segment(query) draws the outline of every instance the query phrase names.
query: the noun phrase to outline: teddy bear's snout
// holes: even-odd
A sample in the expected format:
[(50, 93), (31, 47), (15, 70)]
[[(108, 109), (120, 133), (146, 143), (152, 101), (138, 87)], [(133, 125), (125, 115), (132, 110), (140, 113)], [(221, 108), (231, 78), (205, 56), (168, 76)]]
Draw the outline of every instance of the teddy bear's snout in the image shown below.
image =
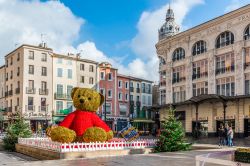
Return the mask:
[(80, 103), (84, 104), (82, 103), (84, 103), (84, 99), (80, 99), (80, 101), (79, 99)]

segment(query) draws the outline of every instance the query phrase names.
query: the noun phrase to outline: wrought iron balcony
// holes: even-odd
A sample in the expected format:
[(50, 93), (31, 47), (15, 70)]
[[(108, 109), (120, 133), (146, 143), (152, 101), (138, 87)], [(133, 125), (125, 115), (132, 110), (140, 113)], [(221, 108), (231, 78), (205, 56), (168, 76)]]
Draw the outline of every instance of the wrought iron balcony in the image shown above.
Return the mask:
[(20, 93), (20, 88), (16, 88), (16, 89), (15, 93), (18, 94)]
[(225, 73), (229, 72), (233, 72), (235, 68), (235, 67), (236, 66), (232, 65), (228, 67), (217, 68), (216, 71), (216, 75)]
[(33, 105), (26, 105), (25, 107), (26, 111), (35, 111), (35, 106)]
[(32, 87), (26, 87), (26, 94), (35, 94), (36, 89)]
[(136, 88), (136, 93), (140, 93), (140, 88)]
[(130, 87), (130, 92), (134, 92), (134, 87)]
[(179, 77), (181, 78), (176, 78), (172, 80), (172, 84), (182, 82), (186, 80), (186, 78), (184, 77)]
[(44, 112), (48, 111), (48, 106), (39, 106), (39, 111), (44, 111)]
[(67, 99), (67, 95), (62, 93), (55, 93), (54, 96), (55, 99)]
[(12, 96), (13, 94), (13, 90), (10, 90), (8, 93), (9, 96)]
[(39, 94), (42, 95), (48, 95), (48, 89), (43, 89), (39, 88)]

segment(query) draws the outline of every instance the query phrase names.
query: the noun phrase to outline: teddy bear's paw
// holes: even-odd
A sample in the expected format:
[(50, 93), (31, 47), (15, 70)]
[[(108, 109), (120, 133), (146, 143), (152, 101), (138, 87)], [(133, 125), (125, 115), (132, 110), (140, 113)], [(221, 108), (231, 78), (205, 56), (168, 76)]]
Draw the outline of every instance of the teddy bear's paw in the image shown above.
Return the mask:
[(74, 141), (76, 137), (76, 135), (75, 131), (69, 129), (61, 126), (57, 126), (59, 127), (56, 127), (52, 129), (51, 128), (50, 136), (52, 141), (54, 141), (64, 143), (70, 143)]
[(92, 128), (88, 128), (83, 135), (83, 141), (86, 142), (105, 142), (107, 139), (107, 134), (105, 130), (99, 127), (90, 127)]
[(113, 132), (111, 129), (108, 133), (107, 131), (107, 140), (109, 140), (113, 138), (114, 137)]

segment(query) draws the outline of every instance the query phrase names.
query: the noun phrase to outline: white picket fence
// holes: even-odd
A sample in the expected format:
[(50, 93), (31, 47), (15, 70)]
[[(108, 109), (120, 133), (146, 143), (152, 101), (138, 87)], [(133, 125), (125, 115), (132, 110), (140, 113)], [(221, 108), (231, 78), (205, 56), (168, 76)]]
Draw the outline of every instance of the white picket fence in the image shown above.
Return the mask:
[(101, 142), (81, 143), (62, 143), (54, 142), (47, 138), (19, 138), (17, 143), (21, 144), (40, 148), (45, 149), (51, 150), (59, 152), (76, 152), (87, 151), (108, 150), (112, 150), (133, 149), (148, 148), (156, 146), (155, 145), (157, 140), (155, 139), (141, 139), (136, 141), (130, 142), (123, 141), (119, 142)]

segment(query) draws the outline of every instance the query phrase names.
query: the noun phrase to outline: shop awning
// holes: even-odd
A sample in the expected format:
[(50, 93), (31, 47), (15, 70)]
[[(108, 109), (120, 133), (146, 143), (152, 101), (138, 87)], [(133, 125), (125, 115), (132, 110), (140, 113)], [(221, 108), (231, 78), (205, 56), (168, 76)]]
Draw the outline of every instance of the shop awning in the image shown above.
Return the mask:
[(138, 122), (147, 123), (155, 123), (155, 121), (148, 119), (134, 119), (130, 121), (133, 122), (137, 122), (140, 123)]

